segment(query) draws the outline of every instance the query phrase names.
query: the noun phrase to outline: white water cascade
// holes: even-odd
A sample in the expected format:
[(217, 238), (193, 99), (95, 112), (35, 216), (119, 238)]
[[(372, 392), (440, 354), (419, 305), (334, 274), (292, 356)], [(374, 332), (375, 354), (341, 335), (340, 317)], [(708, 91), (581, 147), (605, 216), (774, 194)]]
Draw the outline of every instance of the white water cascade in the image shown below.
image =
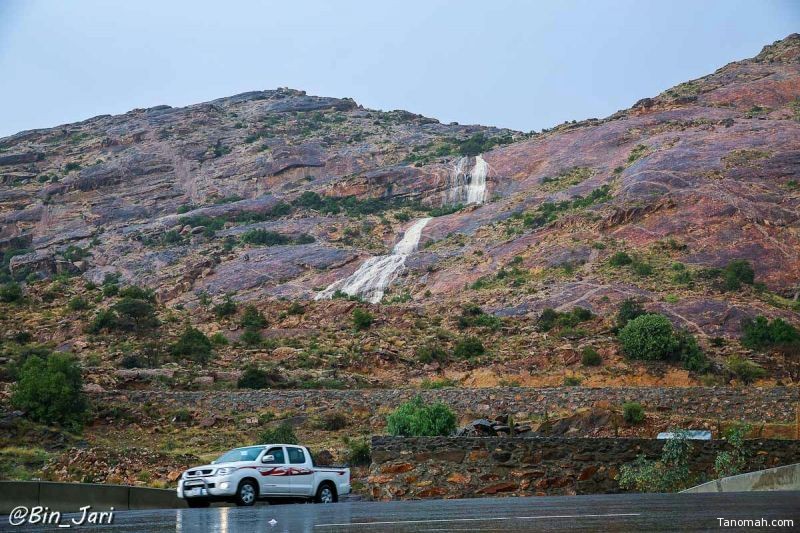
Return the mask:
[(483, 159), (481, 155), (475, 156), (475, 163), (471, 170), (467, 171), (469, 161), (469, 157), (461, 157), (453, 166), (450, 186), (447, 191), (446, 198), (446, 203), (451, 204), (480, 204), (485, 201), (486, 191), (486, 180), (489, 168), (488, 163)]
[(352, 274), (346, 278), (336, 281), (315, 296), (315, 300), (330, 299), (338, 290), (353, 297), (357, 295), (371, 303), (378, 303), (383, 297), (385, 289), (393, 282), (402, 271), (408, 256), (416, 250), (424, 227), (432, 218), (424, 218), (416, 221), (406, 230), (404, 236), (394, 247), (390, 255), (372, 257), (366, 261)]

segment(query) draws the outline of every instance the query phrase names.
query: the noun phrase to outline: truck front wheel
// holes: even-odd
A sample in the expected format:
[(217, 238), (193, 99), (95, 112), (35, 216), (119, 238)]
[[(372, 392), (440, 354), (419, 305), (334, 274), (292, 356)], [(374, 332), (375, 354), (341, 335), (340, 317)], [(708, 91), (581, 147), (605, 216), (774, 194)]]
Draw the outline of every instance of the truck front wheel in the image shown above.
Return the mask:
[(258, 492), (255, 483), (251, 480), (246, 480), (240, 481), (236, 494), (236, 504), (239, 506), (252, 506), (256, 501)]
[(315, 499), (315, 503), (333, 503), (337, 502), (338, 498), (336, 491), (332, 484), (328, 482), (323, 482), (319, 487), (316, 494)]

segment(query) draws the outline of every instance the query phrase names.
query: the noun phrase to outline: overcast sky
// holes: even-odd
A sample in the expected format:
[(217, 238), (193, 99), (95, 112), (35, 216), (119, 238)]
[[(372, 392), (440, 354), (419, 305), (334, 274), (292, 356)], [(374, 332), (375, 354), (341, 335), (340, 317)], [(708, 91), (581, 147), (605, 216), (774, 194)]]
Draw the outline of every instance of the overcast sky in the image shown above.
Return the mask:
[(800, 29), (800, 0), (582, 1), (362, 1), (203, 1), (0, 0), (0, 137), (27, 129), (50, 126), (162, 104), (181, 106), (252, 90), (290, 87), (325, 96), (350, 97), (369, 108), (404, 109), (443, 120), (503, 126), (526, 131), (549, 127), (567, 120), (606, 116), (678, 83), (707, 74), (726, 63), (755, 55), (763, 46)]

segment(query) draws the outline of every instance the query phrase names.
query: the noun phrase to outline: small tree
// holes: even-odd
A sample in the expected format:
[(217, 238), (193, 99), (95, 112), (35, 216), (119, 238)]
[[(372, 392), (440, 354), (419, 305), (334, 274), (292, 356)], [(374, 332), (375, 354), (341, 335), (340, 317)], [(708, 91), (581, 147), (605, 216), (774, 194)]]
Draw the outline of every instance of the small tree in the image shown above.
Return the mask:
[(453, 351), (454, 356), (461, 359), (467, 359), (481, 355), (485, 353), (485, 347), (478, 337), (471, 336), (467, 336), (458, 340)]
[(356, 330), (366, 330), (373, 324), (374, 320), (374, 316), (368, 311), (360, 308), (353, 309), (352, 316), (353, 322)]
[(22, 366), (19, 377), (12, 394), (12, 404), (25, 412), (28, 417), (37, 422), (48, 424), (54, 423), (77, 430), (82, 426), (87, 404), (82, 391), (82, 380), (80, 366), (74, 358), (65, 354), (50, 354), (44, 359), (38, 356), (30, 356)]
[(388, 431), (393, 436), (433, 436), (450, 435), (456, 428), (456, 416), (448, 406), (440, 402), (426, 404), (420, 395), (401, 405), (387, 417)]
[(183, 357), (192, 360), (201, 364), (205, 364), (210, 360), (212, 353), (212, 343), (203, 332), (195, 328), (188, 326), (184, 331), (176, 342), (171, 346), (170, 351), (174, 356)]
[(731, 449), (720, 451), (715, 458), (714, 469), (716, 476), (720, 478), (737, 475), (743, 472), (747, 462), (747, 451), (744, 447), (744, 440), (751, 428), (749, 424), (735, 426), (728, 431), (726, 438)]
[(619, 482), (621, 488), (643, 492), (676, 492), (691, 486), (693, 479), (689, 466), (689, 459), (692, 449), (692, 445), (685, 430), (673, 431), (674, 437), (665, 441), (663, 446), (661, 458), (657, 460), (648, 460), (645, 455), (638, 456), (636, 460), (631, 463), (623, 465), (620, 469)]

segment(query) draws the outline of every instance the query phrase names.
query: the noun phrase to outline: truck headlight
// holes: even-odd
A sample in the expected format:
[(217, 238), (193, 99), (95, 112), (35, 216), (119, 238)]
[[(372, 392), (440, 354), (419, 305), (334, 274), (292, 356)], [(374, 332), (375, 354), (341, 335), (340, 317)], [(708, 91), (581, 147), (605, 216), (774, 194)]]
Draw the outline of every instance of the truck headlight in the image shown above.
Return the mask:
[(225, 467), (227, 468), (219, 468), (216, 473), (218, 475), (227, 475), (233, 472), (235, 468), (231, 468)]

